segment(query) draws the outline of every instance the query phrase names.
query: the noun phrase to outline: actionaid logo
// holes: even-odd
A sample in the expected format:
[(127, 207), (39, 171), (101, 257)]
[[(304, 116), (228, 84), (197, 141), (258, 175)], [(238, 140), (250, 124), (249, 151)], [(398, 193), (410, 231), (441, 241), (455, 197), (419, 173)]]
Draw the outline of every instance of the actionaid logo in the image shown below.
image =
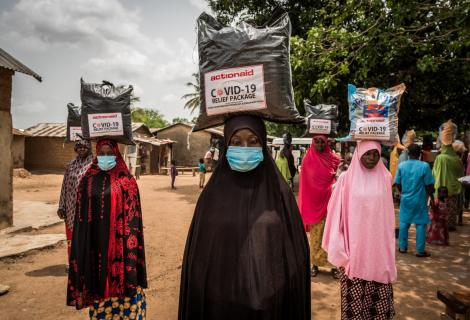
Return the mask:
[(233, 72), (221, 73), (217, 75), (211, 76), (211, 81), (219, 80), (223, 79), (227, 79), (240, 77), (253, 76), (254, 74), (254, 69), (246, 69), (246, 70), (239, 72)]

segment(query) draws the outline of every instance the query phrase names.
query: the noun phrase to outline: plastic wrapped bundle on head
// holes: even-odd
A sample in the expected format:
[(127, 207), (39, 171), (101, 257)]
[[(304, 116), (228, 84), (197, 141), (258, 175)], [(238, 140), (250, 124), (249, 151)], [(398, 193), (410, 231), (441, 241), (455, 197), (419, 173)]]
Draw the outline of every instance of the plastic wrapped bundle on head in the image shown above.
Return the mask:
[(414, 129), (410, 129), (412, 130), (407, 130), (404, 135), (402, 139), (403, 146), (407, 148), (408, 147), (412, 144), (413, 144), (416, 137), (416, 133), (415, 133)]
[(454, 150), (456, 153), (461, 155), (462, 154), (466, 151), (467, 151), (467, 149), (462, 141), (458, 140), (457, 140), (451, 144)]
[(440, 137), (443, 146), (444, 145), (451, 145), (455, 138), (455, 133), (456, 129), (452, 121), (453, 120), (449, 120), (445, 123), (444, 123), (442, 131)]
[(303, 124), (305, 120), (296, 109), (292, 84), (290, 60), (290, 44), (291, 26), (288, 13), (277, 11), (264, 27), (258, 28), (246, 22), (242, 21), (236, 25), (226, 26), (207, 13), (203, 13), (197, 18), (200, 85), (200, 113), (196, 123), (193, 128), (194, 132), (222, 124), (227, 120), (236, 115), (252, 115), (278, 123)]
[(390, 154), (389, 170), (390, 170), (393, 180), (395, 177), (398, 165), (399, 154), (399, 150), (403, 150), (407, 148), (402, 144), (401, 143), (398, 135), (397, 134), (395, 144)]

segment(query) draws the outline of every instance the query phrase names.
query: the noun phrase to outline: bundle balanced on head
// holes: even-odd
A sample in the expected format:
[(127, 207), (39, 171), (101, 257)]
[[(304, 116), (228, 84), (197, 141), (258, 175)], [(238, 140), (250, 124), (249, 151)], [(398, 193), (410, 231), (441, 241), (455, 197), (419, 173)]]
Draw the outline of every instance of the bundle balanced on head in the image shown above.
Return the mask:
[(379, 141), (389, 144), (395, 142), (398, 134), (398, 113), (400, 97), (404, 90), (404, 84), (386, 90), (375, 88), (358, 88), (350, 84), (348, 97), (351, 125), (349, 136), (343, 139), (347, 141), (354, 140), (358, 143), (347, 171), (341, 174), (333, 189), (327, 208), (327, 213), (321, 247), (326, 251), (328, 261), (340, 269), (341, 297), (341, 319), (391, 319), (395, 316), (392, 283), (398, 278), (395, 262), (395, 215), (392, 191), (392, 176), (381, 160), (381, 145)]
[(277, 168), (268, 150), (266, 128), (263, 120), (289, 124), (301, 124), (306, 120), (296, 111), (293, 93), (289, 55), (290, 25), (288, 14), (282, 13), (261, 29), (244, 22), (234, 26), (225, 26), (204, 12), (198, 19), (198, 40), (201, 87), (201, 109), (193, 131), (223, 125), (225, 146), (217, 146), (221, 149), (217, 165), (198, 200), (186, 243), (182, 269), (178, 319), (183, 320), (204, 320), (277, 319), (306, 320), (311, 318), (311, 307), (308, 244), (295, 198), (288, 184)]

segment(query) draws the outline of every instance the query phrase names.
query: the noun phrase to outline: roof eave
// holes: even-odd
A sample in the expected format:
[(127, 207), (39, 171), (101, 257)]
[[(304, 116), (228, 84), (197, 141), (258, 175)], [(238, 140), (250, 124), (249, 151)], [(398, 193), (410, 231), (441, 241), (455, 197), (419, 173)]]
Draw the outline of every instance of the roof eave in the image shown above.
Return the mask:
[(2, 49), (0, 47), (0, 58), (5, 62), (0, 64), (0, 67), (11, 70), (11, 71), (18, 72), (32, 76), (40, 82), (42, 82), (42, 77), (31, 69)]

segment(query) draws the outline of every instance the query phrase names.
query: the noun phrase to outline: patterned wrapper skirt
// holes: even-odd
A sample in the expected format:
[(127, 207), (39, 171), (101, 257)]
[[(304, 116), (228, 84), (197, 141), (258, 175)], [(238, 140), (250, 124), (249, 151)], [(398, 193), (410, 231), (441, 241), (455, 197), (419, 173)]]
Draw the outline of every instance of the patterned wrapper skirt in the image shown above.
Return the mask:
[(142, 320), (146, 320), (146, 302), (145, 295), (142, 289), (138, 288), (135, 296), (122, 298), (113, 297), (100, 301), (95, 302), (94, 305), (89, 308), (89, 315), (91, 320), (101, 319), (120, 320), (127, 320), (131, 319)]
[(326, 218), (316, 224), (310, 225), (310, 260), (311, 264), (318, 267), (333, 268), (333, 266), (328, 262), (327, 258), (327, 254), (321, 247), (324, 229)]
[(346, 276), (342, 268), (340, 281), (341, 285), (341, 319), (344, 320), (385, 320), (392, 319), (395, 314), (394, 309), (392, 284), (385, 284), (373, 281), (368, 281), (356, 278), (350, 279)]

